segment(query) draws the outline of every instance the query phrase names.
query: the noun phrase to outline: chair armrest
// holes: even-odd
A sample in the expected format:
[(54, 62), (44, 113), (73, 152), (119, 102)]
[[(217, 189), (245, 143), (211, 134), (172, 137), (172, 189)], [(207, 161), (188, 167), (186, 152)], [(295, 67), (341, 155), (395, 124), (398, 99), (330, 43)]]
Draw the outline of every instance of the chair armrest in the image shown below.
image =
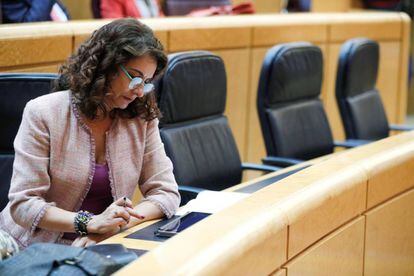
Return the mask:
[(404, 125), (402, 125), (390, 124), (389, 127), (390, 130), (397, 131), (409, 131), (414, 130), (414, 126)]
[(255, 170), (267, 172), (273, 172), (278, 170), (282, 168), (278, 167), (272, 166), (267, 165), (251, 163), (242, 163), (242, 170)]
[(178, 188), (181, 198), (180, 206), (182, 206), (188, 203), (188, 201), (189, 201), (196, 198), (199, 192), (200, 192), (206, 189), (182, 185), (179, 185)]
[(352, 148), (367, 144), (372, 142), (374, 142), (370, 140), (354, 139), (347, 139), (349, 140), (341, 141), (334, 141), (334, 145), (335, 147)]
[(268, 156), (264, 158), (263, 157), (262, 162), (265, 164), (269, 165), (282, 167), (282, 168), (294, 165), (299, 164), (303, 162), (303, 160), (291, 158), (281, 157), (272, 156)]

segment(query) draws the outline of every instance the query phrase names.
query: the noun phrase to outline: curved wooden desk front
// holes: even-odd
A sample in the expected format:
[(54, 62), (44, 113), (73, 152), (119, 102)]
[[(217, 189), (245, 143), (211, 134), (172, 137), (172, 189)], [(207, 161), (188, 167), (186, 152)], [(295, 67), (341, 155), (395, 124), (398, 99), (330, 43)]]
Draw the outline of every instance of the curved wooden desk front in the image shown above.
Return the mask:
[[(238, 203), (209, 217), (160, 245), (148, 244), (148, 248), (155, 248), (117, 273), (121, 275), (230, 275), (262, 275), (266, 274), (283, 275), (352, 275), (414, 275), (414, 269), (414, 142), (414, 132), (397, 135), (369, 145), (336, 154), (259, 191)], [(122, 243), (130, 247), (134, 242), (123, 239)]]

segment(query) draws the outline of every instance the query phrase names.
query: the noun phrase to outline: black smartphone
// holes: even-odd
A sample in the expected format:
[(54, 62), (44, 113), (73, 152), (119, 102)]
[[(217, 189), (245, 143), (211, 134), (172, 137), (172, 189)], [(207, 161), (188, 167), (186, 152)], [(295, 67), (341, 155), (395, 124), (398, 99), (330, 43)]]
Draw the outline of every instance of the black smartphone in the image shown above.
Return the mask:
[(173, 236), (192, 225), (197, 222), (205, 218), (210, 215), (210, 213), (194, 212), (190, 212), (181, 217), (178, 218), (160, 227), (155, 231), (155, 235), (157, 236), (164, 237), (169, 237)]

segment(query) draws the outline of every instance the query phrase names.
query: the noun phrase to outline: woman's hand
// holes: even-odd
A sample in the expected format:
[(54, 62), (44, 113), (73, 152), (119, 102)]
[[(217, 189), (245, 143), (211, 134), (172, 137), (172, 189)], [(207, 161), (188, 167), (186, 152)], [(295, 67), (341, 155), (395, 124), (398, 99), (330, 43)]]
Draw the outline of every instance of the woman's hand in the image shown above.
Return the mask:
[(139, 219), (143, 219), (143, 217), (136, 212), (132, 207), (132, 202), (125, 197), (119, 199), (110, 205), (104, 212), (99, 215), (93, 216), (89, 222), (87, 226), (88, 233), (104, 234), (109, 232), (112, 233), (117, 232), (128, 224), (131, 216), (135, 217)]

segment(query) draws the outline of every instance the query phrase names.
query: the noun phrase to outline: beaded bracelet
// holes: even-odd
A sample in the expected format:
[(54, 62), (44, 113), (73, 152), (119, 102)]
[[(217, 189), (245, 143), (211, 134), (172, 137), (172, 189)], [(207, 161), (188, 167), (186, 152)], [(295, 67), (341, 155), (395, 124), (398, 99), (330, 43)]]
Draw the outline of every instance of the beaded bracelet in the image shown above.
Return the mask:
[(76, 233), (82, 236), (87, 235), (88, 233), (87, 229), (87, 225), (92, 218), (92, 217), (94, 214), (87, 211), (80, 210), (76, 215), (74, 219), (74, 228)]

